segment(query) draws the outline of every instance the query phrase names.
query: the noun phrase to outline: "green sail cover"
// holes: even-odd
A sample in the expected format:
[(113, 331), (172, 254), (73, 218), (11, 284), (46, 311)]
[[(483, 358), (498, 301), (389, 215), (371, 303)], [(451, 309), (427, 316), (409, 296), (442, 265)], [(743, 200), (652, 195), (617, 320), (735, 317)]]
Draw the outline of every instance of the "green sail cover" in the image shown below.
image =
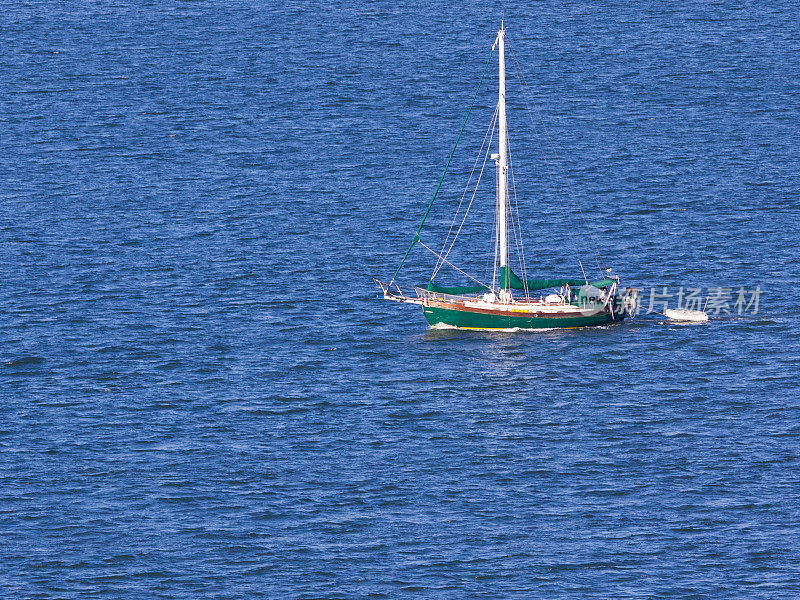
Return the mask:
[[(522, 279), (517, 276), (510, 267), (501, 267), (501, 288), (524, 289), (532, 291), (568, 285), (572, 287), (577, 288), (586, 284), (585, 279), (571, 279), (567, 278), (555, 279)], [(432, 292), (453, 295), (465, 295), (479, 293), (489, 289), (484, 286), (469, 286), (451, 287), (439, 286), (429, 282), (426, 289)], [(597, 288), (609, 287), (615, 281), (611, 279), (604, 279), (590, 283)]]
[[(583, 279), (570, 279), (566, 278), (556, 279), (530, 279), (524, 280), (518, 277), (510, 267), (501, 267), (501, 287), (505, 288), (520, 289), (537, 290), (568, 285), (575, 288), (585, 285), (586, 281)], [(611, 286), (615, 281), (611, 279), (603, 279), (589, 283), (594, 287), (601, 288)]]
[(500, 272), (501, 288), (537, 290), (568, 285), (572, 287), (578, 287), (585, 284), (585, 280), (581, 279), (569, 279), (565, 278), (559, 279), (528, 279), (524, 280), (518, 277), (510, 267), (501, 267)]
[(489, 289), (484, 286), (471, 286), (451, 287), (439, 286), (429, 282), (426, 288), (429, 291), (437, 293), (453, 295), (464, 295), (477, 293), (485, 291)]

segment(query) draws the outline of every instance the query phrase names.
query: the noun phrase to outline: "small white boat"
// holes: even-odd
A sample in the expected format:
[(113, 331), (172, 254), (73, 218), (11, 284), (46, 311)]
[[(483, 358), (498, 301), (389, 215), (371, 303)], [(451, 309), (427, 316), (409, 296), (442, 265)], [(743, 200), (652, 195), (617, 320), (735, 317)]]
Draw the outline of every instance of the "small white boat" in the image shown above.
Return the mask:
[(666, 309), (663, 314), (670, 319), (678, 321), (697, 322), (705, 322), (709, 320), (708, 314), (703, 311), (683, 309)]

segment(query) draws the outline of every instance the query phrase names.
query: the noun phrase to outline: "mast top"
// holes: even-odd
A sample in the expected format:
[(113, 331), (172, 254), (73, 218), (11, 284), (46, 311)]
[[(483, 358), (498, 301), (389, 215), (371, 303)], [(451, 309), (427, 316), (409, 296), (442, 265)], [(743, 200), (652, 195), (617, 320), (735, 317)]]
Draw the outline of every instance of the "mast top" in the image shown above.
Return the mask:
[(501, 38), (504, 38), (505, 33), (504, 24), (503, 20), (501, 20), (501, 27), (497, 34), (496, 38), (492, 47), (492, 51), (494, 51), (497, 46), (497, 45)]

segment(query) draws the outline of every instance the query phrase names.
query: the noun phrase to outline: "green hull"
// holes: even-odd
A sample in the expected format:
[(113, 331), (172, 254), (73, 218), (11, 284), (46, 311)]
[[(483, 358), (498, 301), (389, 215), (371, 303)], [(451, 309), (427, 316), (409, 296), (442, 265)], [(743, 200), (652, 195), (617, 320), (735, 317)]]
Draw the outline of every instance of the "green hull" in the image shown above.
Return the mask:
[(442, 324), (454, 327), (470, 329), (538, 329), (580, 327), (602, 325), (621, 322), (625, 316), (621, 313), (612, 315), (607, 312), (599, 312), (595, 314), (586, 316), (548, 317), (529, 317), (513, 315), (501, 315), (462, 311), (429, 306), (423, 306), (424, 317), (432, 327)]

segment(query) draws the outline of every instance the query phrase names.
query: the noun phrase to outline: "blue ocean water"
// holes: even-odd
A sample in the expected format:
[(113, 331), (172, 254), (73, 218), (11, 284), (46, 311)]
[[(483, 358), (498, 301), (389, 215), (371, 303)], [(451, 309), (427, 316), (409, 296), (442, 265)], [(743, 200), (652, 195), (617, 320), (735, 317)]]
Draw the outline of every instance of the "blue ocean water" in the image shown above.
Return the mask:
[[(800, 401), (796, 381), (800, 343), (792, 293), (798, 284), (800, 49), (796, 3), (395, 3), (123, 2), (15, 2), (0, 14), (0, 520), (0, 595), (7, 598), (792, 598), (800, 597)], [(676, 294), (681, 287), (761, 289), (758, 313), (721, 312), (707, 325), (680, 326), (651, 314), (608, 328), (513, 334), (429, 330), (419, 310), (377, 300), (371, 278), (392, 275), (435, 188), (503, 16), (509, 37), (509, 126), (530, 275), (576, 275), (576, 255), (593, 264), (593, 238), (624, 284)], [(440, 244), (494, 106), (492, 70), (422, 237)], [(451, 257), (482, 270), (488, 237), (478, 226)], [(400, 278), (404, 287), (427, 281), (432, 261), (418, 246)], [(477, 224), (493, 209), (490, 182), (474, 208)], [(533, 107), (529, 113), (520, 83), (524, 77)], [(444, 270), (440, 282), (466, 283)]]

